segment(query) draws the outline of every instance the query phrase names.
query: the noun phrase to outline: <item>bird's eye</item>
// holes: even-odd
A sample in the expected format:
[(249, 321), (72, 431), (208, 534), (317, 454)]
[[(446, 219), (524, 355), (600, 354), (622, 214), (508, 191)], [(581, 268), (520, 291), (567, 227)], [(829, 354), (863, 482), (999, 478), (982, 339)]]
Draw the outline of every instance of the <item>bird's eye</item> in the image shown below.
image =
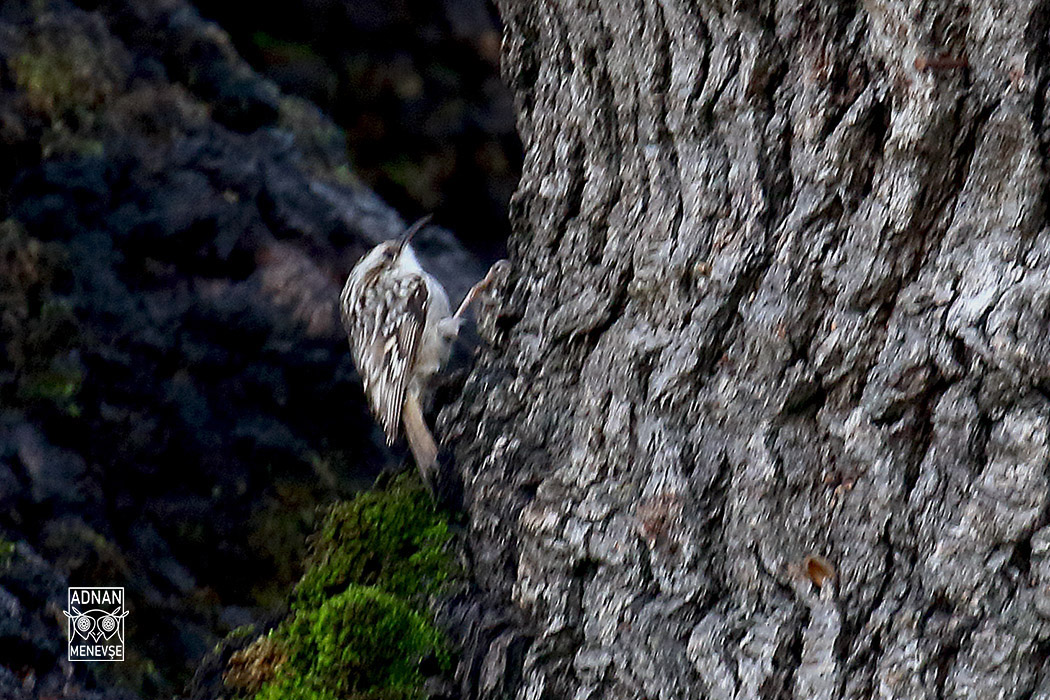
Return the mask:
[(395, 257), (395, 252), (393, 248), (388, 246), (383, 249), (383, 258), (388, 261), (392, 261)]

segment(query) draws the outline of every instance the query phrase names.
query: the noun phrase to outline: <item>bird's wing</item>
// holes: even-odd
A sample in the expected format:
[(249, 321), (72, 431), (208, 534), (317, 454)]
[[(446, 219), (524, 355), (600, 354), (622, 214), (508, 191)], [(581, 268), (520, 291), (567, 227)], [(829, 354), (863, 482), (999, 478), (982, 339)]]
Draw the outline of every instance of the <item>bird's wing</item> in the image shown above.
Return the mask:
[(389, 289), (393, 292), (388, 299), (382, 285), (364, 284), (362, 293), (355, 298), (347, 298), (343, 305), (343, 319), (349, 338), (355, 364), (362, 379), (366, 396), (374, 413), (383, 427), (389, 445), (397, 438), (406, 390), (425, 323), (429, 300), (425, 281), (419, 275), (406, 275), (392, 281)]

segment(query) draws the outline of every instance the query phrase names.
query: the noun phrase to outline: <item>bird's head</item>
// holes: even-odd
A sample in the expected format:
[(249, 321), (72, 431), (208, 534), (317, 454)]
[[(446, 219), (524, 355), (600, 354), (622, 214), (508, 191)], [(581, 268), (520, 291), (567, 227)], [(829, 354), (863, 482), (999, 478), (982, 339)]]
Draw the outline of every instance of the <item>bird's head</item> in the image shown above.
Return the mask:
[(417, 233), (429, 223), (430, 216), (426, 216), (413, 224), (398, 238), (381, 243), (371, 250), (357, 265), (350, 276), (364, 279), (365, 274), (377, 274), (404, 269), (415, 271), (421, 269), (410, 243), (413, 237)]
[(405, 230), (401, 237), (380, 243), (379, 248), (381, 259), (388, 264), (396, 264), (406, 258), (416, 259), (412, 249), (407, 243), (431, 221), (428, 213)]
[(416, 259), (410, 243), (413, 237), (429, 223), (431, 216), (427, 215), (412, 224), (399, 239), (385, 242), (382, 246), (382, 255), (384, 262), (393, 266), (406, 265), (411, 268), (418, 267), (418, 263)]

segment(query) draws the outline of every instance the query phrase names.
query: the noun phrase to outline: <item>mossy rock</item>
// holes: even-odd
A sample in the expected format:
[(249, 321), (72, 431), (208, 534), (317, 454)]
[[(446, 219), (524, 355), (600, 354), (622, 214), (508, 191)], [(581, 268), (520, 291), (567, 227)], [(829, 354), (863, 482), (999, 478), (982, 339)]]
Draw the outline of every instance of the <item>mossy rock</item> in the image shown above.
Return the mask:
[(75, 110), (82, 116), (96, 109), (120, 91), (126, 83), (130, 60), (110, 38), (97, 19), (89, 19), (84, 25), (59, 21), (43, 16), (36, 22), (22, 51), (8, 60), (8, 67), (16, 85), (25, 94), (30, 108), (58, 117)]
[(415, 611), (405, 600), (370, 586), (350, 585), (345, 591), (327, 600), (317, 610), (301, 610), (295, 613), (286, 627), (278, 633), (289, 660), (282, 665), (277, 679), (263, 687), (255, 700), (291, 700), (336, 697), (349, 697), (358, 700), (385, 698), (420, 698), (424, 678), (419, 666), (424, 659), (436, 659), (439, 668), (446, 672), (450, 664), (441, 634), (424, 615)]
[(308, 567), (293, 596), (293, 608), (302, 609), (318, 606), (329, 596), (340, 591), (350, 584), (373, 586), (396, 596), (410, 597), (434, 593), (454, 572), (447, 549), (451, 536), (447, 521), (433, 506), (429, 494), (414, 473), (398, 476), (386, 490), (362, 493), (350, 501), (339, 503), (331, 509), (314, 541), (313, 552), (307, 563)]
[(55, 289), (66, 285), (70, 273), (67, 253), (59, 244), (43, 242), (28, 235), (15, 220), (0, 221), (0, 351), (0, 402), (18, 405), (41, 404), (53, 405), (68, 415), (80, 414), (75, 400), (84, 379), (83, 370), (76, 351), (81, 342), (79, 326), (67, 300), (55, 295)]
[(13, 557), (16, 550), (16, 544), (0, 535), (0, 564), (4, 564)]
[[(255, 694), (267, 683), (274, 679), (278, 671), (287, 661), (284, 645), (277, 640), (276, 635), (259, 636), (247, 647), (234, 652), (231, 656), (223, 678), (225, 686)], [(228, 635), (226, 639), (236, 642), (235, 631)], [(249, 625), (247, 630), (254, 630)]]
[(449, 672), (452, 658), (441, 631), (435, 626), (427, 607), (428, 599), (456, 574), (448, 548), (452, 536), (445, 518), (433, 506), (429, 494), (414, 471), (396, 477), (386, 487), (364, 493), (331, 508), (313, 539), (307, 570), (292, 595), (292, 612), (276, 630), (256, 641), (226, 667), (225, 686), (241, 693), (254, 693), (255, 700), (404, 700), (422, 698), (425, 677)]

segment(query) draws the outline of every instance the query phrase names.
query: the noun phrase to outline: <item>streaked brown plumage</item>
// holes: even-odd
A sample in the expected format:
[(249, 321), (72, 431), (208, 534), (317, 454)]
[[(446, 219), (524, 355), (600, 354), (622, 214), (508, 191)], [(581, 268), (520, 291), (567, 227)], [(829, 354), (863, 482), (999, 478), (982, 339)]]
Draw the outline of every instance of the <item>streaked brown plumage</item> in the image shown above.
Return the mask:
[(451, 345), (458, 332), (460, 317), (476, 294), (490, 282), (492, 273), (474, 287), (455, 314), (451, 316), (447, 294), (439, 281), (422, 268), (409, 243), (410, 238), (427, 223), (429, 217), (413, 225), (400, 240), (382, 242), (364, 256), (352, 270), (343, 289), (340, 306), (354, 361), (363, 382), (366, 397), (390, 444), (398, 438), (400, 424), (404, 425), (409, 445), (425, 482), (437, 456), (437, 447), (423, 417), (423, 399), (430, 380), (447, 361)]

